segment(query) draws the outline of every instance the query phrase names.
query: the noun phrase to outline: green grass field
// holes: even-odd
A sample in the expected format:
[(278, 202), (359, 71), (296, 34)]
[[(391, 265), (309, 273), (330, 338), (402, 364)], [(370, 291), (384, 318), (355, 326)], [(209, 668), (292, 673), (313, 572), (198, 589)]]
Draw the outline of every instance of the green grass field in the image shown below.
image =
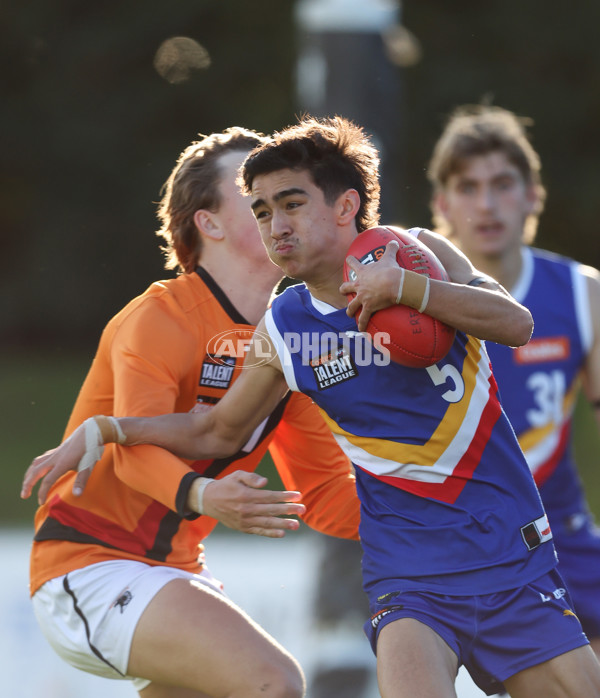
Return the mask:
[[(25, 352), (19, 354), (0, 352), (0, 357), (4, 370), (0, 378), (0, 398), (2, 419), (0, 423), (1, 462), (5, 485), (0, 490), (0, 526), (31, 526), (36, 506), (35, 494), (28, 500), (22, 500), (19, 495), (23, 474), (33, 458), (59, 443), (72, 406), (92, 359), (92, 355), (71, 355), (57, 351), (51, 356)], [(261, 467), (261, 472), (268, 477), (270, 486), (276, 488), (280, 487), (281, 481), (269, 457)]]
[(575, 415), (575, 452), (581, 476), (585, 486), (590, 507), (600, 524), (600, 435), (595, 418), (588, 403), (580, 400), (577, 405)]
[[(26, 501), (20, 500), (19, 493), (23, 473), (33, 458), (59, 442), (71, 407), (91, 360), (91, 356), (71, 355), (57, 351), (50, 355), (41, 355), (30, 353), (11, 354), (1, 353), (0, 358), (4, 367), (0, 385), (3, 417), (0, 423), (0, 434), (4, 485), (0, 490), (0, 526), (30, 526), (35, 508), (35, 496)], [(575, 445), (582, 478), (586, 486), (590, 507), (600, 522), (600, 439), (591, 410), (581, 401), (576, 409)], [(278, 487), (281, 482), (268, 457), (260, 469), (269, 479), (271, 487)]]
[(24, 353), (0, 354), (4, 369), (0, 380), (2, 411), (3, 418), (0, 422), (2, 465), (5, 483), (0, 492), (0, 525), (24, 525), (31, 524), (35, 506), (35, 498), (25, 501), (18, 496), (24, 471), (34, 457), (57, 444), (60, 440), (71, 408), (92, 357), (74, 356), (58, 352), (48, 355)]

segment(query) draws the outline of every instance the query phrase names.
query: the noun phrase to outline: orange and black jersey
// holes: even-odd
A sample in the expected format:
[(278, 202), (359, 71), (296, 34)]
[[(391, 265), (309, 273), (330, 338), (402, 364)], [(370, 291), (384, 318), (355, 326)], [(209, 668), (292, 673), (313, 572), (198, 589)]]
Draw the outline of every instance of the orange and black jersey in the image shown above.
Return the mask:
[[(74, 497), (71, 492), (75, 472), (66, 473), (53, 487), (35, 517), (35, 536), (31, 559), (31, 594), (47, 580), (95, 562), (121, 558), (174, 566), (195, 572), (201, 566), (202, 541), (216, 525), (216, 520), (184, 511), (190, 483), (201, 474), (217, 478), (237, 470), (253, 471), (269, 449), (286, 488), (301, 490), (307, 510), (304, 521), (317, 530), (340, 537), (357, 538), (359, 513), (352, 470), (312, 402), (303, 395), (288, 395), (239, 452), (229, 458), (187, 462), (152, 444), (132, 447), (106, 446), (102, 459), (97, 463), (82, 496)], [(112, 318), (104, 330), (96, 354), (72, 412), (65, 434), (69, 435), (83, 420), (96, 414), (124, 416), (146, 416), (189, 411), (198, 400), (216, 403), (236, 380), (244, 360), (243, 342), (223, 341), (233, 336), (245, 340), (253, 330), (206, 271), (199, 267), (198, 272), (155, 283)]]

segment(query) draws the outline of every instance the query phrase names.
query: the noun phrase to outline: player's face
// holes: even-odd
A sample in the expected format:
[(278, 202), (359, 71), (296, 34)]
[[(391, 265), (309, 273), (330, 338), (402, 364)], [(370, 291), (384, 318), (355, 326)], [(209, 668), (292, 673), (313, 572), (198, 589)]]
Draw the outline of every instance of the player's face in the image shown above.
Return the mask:
[(262, 239), (270, 257), (288, 276), (305, 281), (310, 284), (318, 284), (337, 279), (341, 274), (346, 251), (352, 238), (348, 230), (340, 226), (346, 205), (344, 193), (330, 205), (325, 200), (323, 192), (314, 184), (308, 172), (285, 169), (255, 177), (252, 186), (252, 208), (258, 224)]
[(226, 232), (226, 243), (230, 252), (248, 261), (254, 271), (258, 270), (263, 274), (272, 274), (274, 285), (281, 277), (281, 271), (270, 261), (258, 231), (257, 224), (250, 205), (250, 197), (242, 194), (236, 180), (239, 167), (247, 155), (246, 152), (233, 151), (225, 154), (220, 159), (219, 163), (222, 174), (220, 185), (221, 203), (217, 214), (220, 224)]
[(483, 155), (470, 157), (461, 171), (450, 176), (444, 190), (436, 199), (436, 206), (450, 227), (452, 238), (467, 255), (473, 255), (496, 257), (513, 250), (521, 244), (525, 223), (529, 215), (534, 212), (537, 202), (535, 189), (525, 181), (517, 167), (512, 164), (504, 153), (498, 151)]

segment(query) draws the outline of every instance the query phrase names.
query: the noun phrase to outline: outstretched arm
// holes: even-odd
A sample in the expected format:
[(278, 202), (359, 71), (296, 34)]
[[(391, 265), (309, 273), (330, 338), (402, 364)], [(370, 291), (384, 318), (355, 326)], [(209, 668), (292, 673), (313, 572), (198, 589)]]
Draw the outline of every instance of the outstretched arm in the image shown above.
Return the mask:
[[(419, 237), (439, 258), (450, 276), (451, 282), (431, 280), (429, 298), (424, 312), (459, 330), (478, 338), (512, 346), (520, 346), (528, 342), (533, 328), (533, 323), (530, 312), (511, 297), (501, 285), (477, 271), (470, 262), (453, 244), (431, 231), (423, 231)], [(347, 312), (351, 317), (362, 306), (358, 329), (364, 330), (371, 314), (396, 302), (402, 272), (395, 258), (398, 242), (388, 242), (385, 253), (378, 262), (363, 266), (353, 257), (348, 257), (348, 263), (357, 275), (356, 281), (343, 283), (339, 291), (345, 294), (352, 292), (358, 294), (349, 304)], [(484, 282), (477, 286), (468, 285), (471, 280), (486, 278)], [(416, 274), (406, 270), (407, 275)], [(411, 307), (418, 307), (408, 302)]]
[[(237, 452), (247, 441), (257, 426), (270, 415), (288, 389), (281, 371), (271, 363), (244, 370), (231, 388), (216, 406), (204, 412), (178, 413), (145, 418), (131, 417), (120, 417), (118, 422), (126, 438), (121, 444), (129, 446), (149, 443), (162, 447), (185, 459), (204, 459), (229, 456)], [(248, 361), (254, 361), (253, 357), (249, 354)]]
[[(85, 453), (88, 459), (80, 465), (85, 469), (77, 475), (75, 488), (83, 489), (90, 471), (89, 466), (94, 464), (101, 454), (104, 443), (119, 442), (128, 445), (154, 442), (181, 455), (196, 458), (207, 458), (235, 453), (246, 440), (256, 425), (268, 415), (287, 389), (275, 356), (268, 353), (263, 344), (258, 358), (252, 346), (249, 361), (256, 363), (259, 357), (264, 365), (243, 372), (232, 388), (218, 406), (204, 413), (170, 415), (154, 418), (125, 418), (113, 421), (122, 430), (122, 439), (108, 418), (103, 418), (106, 428), (103, 436), (95, 423), (88, 425), (88, 436), (86, 444), (86, 428), (82, 425), (59, 447), (35, 459), (25, 474), (22, 491), (22, 497), (28, 497), (36, 483), (43, 478), (38, 498), (43, 502), (50, 487), (62, 474), (77, 467)], [(205, 495), (207, 506), (206, 513), (225, 522), (221, 503), (215, 510), (220, 494), (226, 492), (220, 482), (207, 488)], [(298, 493), (263, 491), (256, 499), (262, 504), (297, 501)], [(301, 513), (302, 505), (294, 505), (293, 509), (261, 509), (259, 513), (272, 516)], [(259, 488), (265, 485), (264, 478), (246, 473), (241, 478), (245, 487)], [(259, 495), (256, 489), (251, 493), (248, 489), (241, 495)], [(243, 506), (242, 518), (248, 515), (248, 506)], [(197, 511), (192, 500), (190, 510)], [(268, 336), (263, 328), (262, 338)], [(248, 502), (241, 496), (242, 504)]]

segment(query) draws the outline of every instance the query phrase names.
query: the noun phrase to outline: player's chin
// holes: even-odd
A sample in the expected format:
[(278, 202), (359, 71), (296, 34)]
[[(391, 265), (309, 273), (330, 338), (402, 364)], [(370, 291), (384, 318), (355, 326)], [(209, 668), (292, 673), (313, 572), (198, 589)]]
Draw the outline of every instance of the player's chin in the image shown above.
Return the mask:
[(479, 248), (481, 253), (485, 253), (489, 254), (501, 252), (510, 244), (511, 240), (509, 235), (504, 230), (492, 231), (481, 231), (479, 229), (474, 237), (476, 243)]
[(303, 278), (299, 275), (302, 273), (302, 265), (298, 264), (298, 262), (284, 255), (276, 255), (270, 258), (276, 264), (287, 277), (292, 278)]

